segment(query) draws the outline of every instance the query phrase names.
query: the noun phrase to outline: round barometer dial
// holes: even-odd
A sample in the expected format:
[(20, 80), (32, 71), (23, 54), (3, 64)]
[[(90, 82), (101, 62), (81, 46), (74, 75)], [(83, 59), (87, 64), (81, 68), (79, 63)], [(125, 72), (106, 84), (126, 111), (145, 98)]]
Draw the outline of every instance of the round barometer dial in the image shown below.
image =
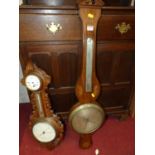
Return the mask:
[(40, 89), (41, 85), (41, 80), (38, 76), (32, 74), (28, 75), (25, 79), (25, 84), (28, 89), (32, 91), (35, 91)]
[(57, 135), (58, 130), (58, 127), (62, 124), (56, 123), (56, 121), (51, 117), (47, 117), (49, 118), (41, 118), (35, 122), (32, 128), (32, 131), (33, 135), (35, 138), (36, 139), (40, 142), (44, 143), (48, 143), (53, 141), (57, 138), (58, 134)]
[(71, 111), (69, 118), (70, 123), (73, 129), (77, 132), (81, 134), (88, 134), (93, 132), (97, 130), (102, 124), (105, 118), (105, 114), (102, 108), (95, 102), (95, 104), (93, 103), (88, 103), (82, 104)]
[(52, 141), (56, 138), (56, 131), (55, 129), (49, 122), (45, 121), (42, 121), (35, 123), (32, 129), (32, 132), (35, 138), (40, 142), (44, 143), (48, 143)]

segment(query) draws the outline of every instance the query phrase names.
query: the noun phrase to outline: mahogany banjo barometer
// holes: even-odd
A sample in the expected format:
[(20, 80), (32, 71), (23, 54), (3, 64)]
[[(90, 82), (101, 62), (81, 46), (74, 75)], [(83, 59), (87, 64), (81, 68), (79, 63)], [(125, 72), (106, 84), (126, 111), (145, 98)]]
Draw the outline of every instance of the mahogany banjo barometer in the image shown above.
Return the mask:
[(103, 2), (100, 0), (93, 1), (91, 0), (87, 0), (89, 1), (83, 0), (85, 1), (80, 1), (79, 5), (79, 9), (80, 15), (83, 25), (83, 52), (82, 69), (81, 74), (77, 82), (75, 92), (79, 102), (73, 106), (70, 112), (69, 118), (69, 122), (74, 131), (80, 134), (80, 139), (79, 144), (81, 148), (89, 148), (92, 144), (92, 133), (93, 133), (99, 128), (100, 128), (105, 118), (105, 113), (101, 106), (97, 103), (96, 99), (98, 98), (100, 91), (100, 85), (98, 80), (96, 76), (95, 66), (96, 46), (96, 34), (97, 24), (99, 19), (101, 15), (101, 9)]
[(30, 98), (32, 105), (33, 110), (31, 115), (29, 124), (30, 128), (32, 131), (33, 136), (36, 140), (44, 145), (50, 149), (54, 148), (55, 146), (59, 144), (63, 137), (64, 128), (62, 123), (61, 123), (60, 119), (51, 109), (51, 105), (49, 100), (48, 95), (46, 92), (47, 87), (51, 80), (50, 76), (49, 76), (42, 70), (30, 61), (29, 61), (26, 67), (26, 69), (24, 73), (24, 78), (23, 76), (22, 82), (27, 88), (31, 93)]

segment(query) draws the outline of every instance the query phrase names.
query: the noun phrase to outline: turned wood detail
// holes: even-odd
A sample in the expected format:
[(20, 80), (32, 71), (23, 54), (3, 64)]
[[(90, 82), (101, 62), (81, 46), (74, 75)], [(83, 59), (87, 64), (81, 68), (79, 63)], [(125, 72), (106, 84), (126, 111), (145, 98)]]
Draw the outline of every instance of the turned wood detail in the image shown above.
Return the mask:
[(82, 134), (80, 135), (79, 144), (80, 148), (86, 149), (90, 147), (91, 145), (92, 147), (92, 142), (93, 144), (92, 139), (92, 135), (90, 134)]

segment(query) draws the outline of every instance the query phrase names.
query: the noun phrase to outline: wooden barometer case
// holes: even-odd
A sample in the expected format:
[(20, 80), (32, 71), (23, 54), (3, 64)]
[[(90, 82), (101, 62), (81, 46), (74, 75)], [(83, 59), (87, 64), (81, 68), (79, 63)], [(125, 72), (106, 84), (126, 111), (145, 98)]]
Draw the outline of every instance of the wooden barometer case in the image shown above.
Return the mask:
[(48, 148), (48, 149), (52, 149), (58, 145), (61, 141), (63, 137), (64, 129), (64, 127), (59, 117), (55, 114), (51, 108), (51, 104), (48, 97), (47, 91), (47, 87), (48, 85), (51, 81), (51, 77), (47, 75), (44, 71), (39, 68), (34, 64), (30, 61), (27, 64), (27, 65), (25, 70), (23, 79), (21, 81), (26, 87), (30, 92), (30, 100), (32, 104), (32, 113), (30, 117), (29, 126), (32, 132), (33, 137), (44, 146)]
[(75, 131), (80, 134), (80, 139), (79, 144), (81, 148), (89, 148), (92, 144), (92, 133), (93, 133), (99, 128), (100, 128), (105, 118), (105, 113), (103, 109), (96, 100), (98, 98), (100, 91), (100, 85), (98, 80), (96, 76), (95, 64), (96, 50), (96, 33), (98, 21), (101, 15), (101, 8), (103, 4), (104, 3), (100, 0), (93, 1), (91, 0), (84, 0), (79, 2), (79, 13), (82, 21), (83, 27), (83, 48), (82, 67), (81, 74), (77, 82), (75, 90), (77, 98), (78, 98), (79, 102), (74, 105), (71, 109), (69, 116), (69, 122), (74, 131)]

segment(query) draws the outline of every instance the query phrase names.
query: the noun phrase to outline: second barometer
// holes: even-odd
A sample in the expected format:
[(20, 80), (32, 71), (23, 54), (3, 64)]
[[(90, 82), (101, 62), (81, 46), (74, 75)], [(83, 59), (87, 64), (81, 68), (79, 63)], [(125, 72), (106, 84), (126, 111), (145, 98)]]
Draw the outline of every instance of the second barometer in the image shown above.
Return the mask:
[(92, 135), (96, 130), (100, 128), (103, 123), (105, 119), (105, 113), (103, 109), (100, 105), (96, 100), (98, 97), (100, 93), (100, 84), (96, 76), (95, 62), (96, 58), (96, 32), (98, 21), (101, 15), (101, 8), (103, 4), (101, 0), (98, 0), (94, 1), (80, 1), (79, 6), (79, 11), (83, 26), (83, 46), (82, 67), (81, 74), (77, 82), (75, 91), (77, 97), (79, 101), (72, 107), (69, 116), (69, 122), (74, 131), (78, 133), (80, 136), (79, 144), (81, 148), (85, 149), (90, 147), (92, 144)]

